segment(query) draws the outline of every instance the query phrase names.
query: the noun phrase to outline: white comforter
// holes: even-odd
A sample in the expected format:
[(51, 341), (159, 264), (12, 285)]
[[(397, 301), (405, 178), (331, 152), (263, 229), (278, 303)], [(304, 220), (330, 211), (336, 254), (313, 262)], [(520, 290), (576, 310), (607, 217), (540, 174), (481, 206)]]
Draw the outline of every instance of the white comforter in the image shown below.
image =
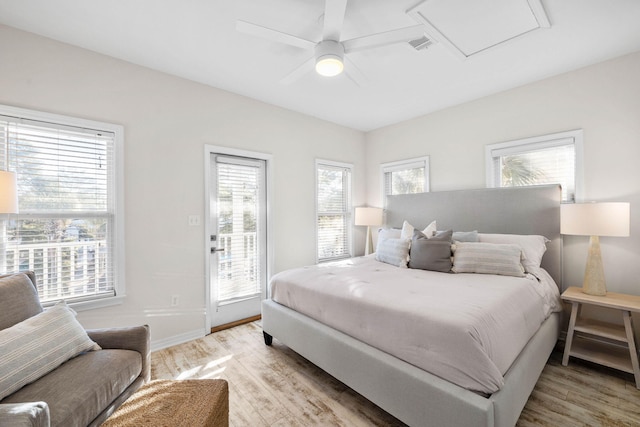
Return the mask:
[(451, 274), (400, 268), (379, 262), (369, 256), (341, 262), (288, 270), (275, 275), (271, 282), (271, 299), (442, 378), (470, 390), (490, 394), (500, 389), (503, 384), (503, 376), (525, 345), (552, 311), (560, 310), (559, 292), (551, 277), (542, 269), (540, 281), (530, 275), (524, 278), (476, 274)]

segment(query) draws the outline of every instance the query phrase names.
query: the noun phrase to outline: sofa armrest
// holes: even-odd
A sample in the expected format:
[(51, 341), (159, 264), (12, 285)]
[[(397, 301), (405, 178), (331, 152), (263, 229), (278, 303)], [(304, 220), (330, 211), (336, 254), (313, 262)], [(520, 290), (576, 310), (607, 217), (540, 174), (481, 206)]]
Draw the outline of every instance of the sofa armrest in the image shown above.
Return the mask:
[(25, 427), (50, 427), (50, 416), (48, 404), (42, 401), (40, 402), (10, 403), (0, 404), (0, 426)]
[(120, 349), (133, 350), (139, 352), (142, 357), (142, 370), (141, 375), (147, 383), (150, 379), (151, 371), (150, 340), (149, 325), (142, 326), (119, 328), (95, 329), (87, 330), (89, 337), (104, 349)]

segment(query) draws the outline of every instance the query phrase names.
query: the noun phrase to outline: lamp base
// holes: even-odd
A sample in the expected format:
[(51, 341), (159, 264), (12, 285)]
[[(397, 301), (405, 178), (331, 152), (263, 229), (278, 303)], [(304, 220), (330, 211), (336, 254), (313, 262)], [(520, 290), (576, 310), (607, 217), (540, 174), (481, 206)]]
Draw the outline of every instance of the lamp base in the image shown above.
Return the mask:
[(374, 252), (372, 238), (371, 227), (367, 225), (366, 247), (365, 245), (365, 255), (368, 255)]
[(590, 238), (588, 256), (583, 283), (582, 292), (590, 295), (601, 296), (605, 296), (607, 292), (606, 289), (606, 284), (602, 262), (599, 240), (599, 236), (591, 236)]

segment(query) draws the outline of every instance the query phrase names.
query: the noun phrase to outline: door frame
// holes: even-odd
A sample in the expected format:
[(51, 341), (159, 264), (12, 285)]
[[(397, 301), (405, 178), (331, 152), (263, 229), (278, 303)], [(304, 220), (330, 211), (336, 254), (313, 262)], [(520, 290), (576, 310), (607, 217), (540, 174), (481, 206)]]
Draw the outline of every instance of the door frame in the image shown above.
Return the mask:
[(273, 261), (274, 235), (272, 231), (271, 208), (272, 207), (273, 157), (271, 154), (227, 147), (205, 144), (204, 149), (204, 202), (205, 206), (204, 225), (205, 294), (205, 322), (206, 334), (209, 334), (212, 327), (211, 302), (211, 280), (210, 273), (211, 265), (210, 246), (209, 237), (212, 233), (210, 220), (211, 216), (210, 205), (209, 201), (211, 186), (211, 155), (215, 154), (251, 158), (265, 161), (266, 219), (266, 279), (265, 288), (263, 291), (263, 299), (268, 297), (268, 285), (273, 269)]

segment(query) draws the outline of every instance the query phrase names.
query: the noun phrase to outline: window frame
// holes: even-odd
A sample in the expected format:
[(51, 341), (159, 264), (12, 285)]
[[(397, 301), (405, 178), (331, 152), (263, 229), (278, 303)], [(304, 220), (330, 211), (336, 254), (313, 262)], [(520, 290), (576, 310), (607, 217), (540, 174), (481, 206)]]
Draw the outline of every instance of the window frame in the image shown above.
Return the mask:
[[(353, 182), (353, 175), (354, 165), (349, 163), (339, 162), (320, 159), (316, 159), (314, 171), (315, 175), (315, 216), (314, 220), (315, 224), (315, 252), (316, 264), (340, 260), (349, 258), (353, 256), (353, 204), (352, 200)], [(348, 170), (349, 176), (347, 200), (345, 204), (345, 222), (347, 229), (347, 240), (346, 245), (348, 253), (344, 256), (331, 258), (320, 258), (318, 249), (319, 245), (319, 235), (318, 218), (320, 214), (318, 203), (319, 188), (318, 175), (318, 171), (321, 166), (326, 166), (336, 168), (343, 168)]]
[[(114, 137), (113, 156), (114, 190), (113, 201), (114, 205), (113, 236), (113, 271), (115, 296), (92, 298), (80, 301), (68, 302), (75, 310), (80, 311), (122, 304), (126, 295), (125, 270), (125, 255), (124, 236), (125, 228), (124, 205), (124, 127), (120, 125), (75, 117), (16, 107), (0, 104), (0, 115), (11, 116), (20, 119), (24, 119), (50, 123), (54, 125), (58, 125), (99, 130), (113, 133)], [(3, 214), (1, 219), (10, 219), (14, 214)], [(47, 302), (46, 306), (54, 305), (57, 301)]]
[(430, 155), (396, 161), (383, 163), (380, 164), (380, 186), (384, 204), (386, 207), (386, 199), (389, 194), (386, 193), (385, 178), (386, 173), (417, 168), (418, 167), (424, 167), (425, 171), (424, 182), (424, 192), (430, 192)]
[(582, 128), (568, 131), (531, 137), (486, 145), (485, 148), (485, 158), (486, 186), (489, 188), (499, 188), (500, 184), (496, 178), (498, 178), (494, 160), (497, 156), (512, 155), (554, 147), (573, 145), (575, 154), (575, 190), (573, 200), (563, 200), (562, 203), (571, 203), (577, 200), (582, 200), (584, 189), (584, 179), (583, 132)]

